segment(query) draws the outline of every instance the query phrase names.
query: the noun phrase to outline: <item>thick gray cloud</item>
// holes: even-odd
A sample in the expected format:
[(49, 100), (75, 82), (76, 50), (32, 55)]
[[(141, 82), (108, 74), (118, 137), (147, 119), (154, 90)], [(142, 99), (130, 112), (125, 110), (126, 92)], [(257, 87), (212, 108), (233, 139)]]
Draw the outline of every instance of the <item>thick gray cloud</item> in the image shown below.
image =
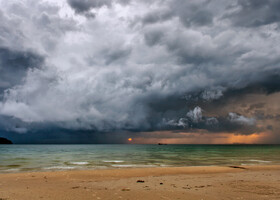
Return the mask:
[(177, 120), (173, 120), (167, 121), (166, 125), (167, 123), (173, 130), (176, 127), (184, 129), (205, 129), (211, 132), (227, 132), (231, 133), (237, 131), (240, 133), (245, 134), (249, 134), (254, 133), (260, 131), (255, 125), (256, 125), (256, 120), (253, 118), (249, 118), (236, 113), (229, 112), (227, 116), (204, 116), (203, 114), (203, 110), (199, 107), (198, 106), (188, 112), (187, 112), (185, 116)]
[[(1, 125), (1, 130), (8, 132), (39, 132), (47, 127), (56, 130), (91, 133), (128, 131), (132, 132), (166, 130), (183, 130), (187, 131), (195, 129), (206, 130), (210, 132), (234, 132), (242, 134), (248, 134), (264, 130), (258, 128), (259, 115), (238, 114), (234, 109), (221, 114), (217, 109), (217, 114), (203, 115), (211, 106), (224, 105), (232, 99), (250, 93), (264, 93), (269, 95), (279, 90), (280, 62), (279, 55), (280, 51), (277, 13), (274, 8), (278, 5), (276, 1), (239, 1), (235, 0), (228, 2), (217, 0), (209, 1), (205, 0), (193, 1), (170, 0), (166, 1), (106, 1), (86, 0), (82, 1), (70, 0), (59, 2), (48, 0), (40, 2), (32, 0), (13, 0), (8, 2), (0, 1), (1, 8), (0, 17), (1, 22), (0, 29), (0, 86), (2, 99), (0, 103)], [(263, 21), (256, 23), (261, 15)], [(255, 16), (254, 11), (260, 14)]]

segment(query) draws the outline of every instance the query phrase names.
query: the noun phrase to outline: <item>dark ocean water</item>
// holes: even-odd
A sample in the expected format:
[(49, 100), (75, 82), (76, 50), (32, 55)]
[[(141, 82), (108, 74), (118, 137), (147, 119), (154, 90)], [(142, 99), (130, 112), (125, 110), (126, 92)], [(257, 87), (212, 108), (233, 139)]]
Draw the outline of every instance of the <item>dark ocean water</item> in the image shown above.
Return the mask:
[(237, 165), (265, 165), (280, 164), (280, 145), (0, 145), (0, 173), (27, 171), (43, 171), (62, 170), (85, 169), (120, 168), (139, 167), (156, 167), (189, 166), (214, 166)]

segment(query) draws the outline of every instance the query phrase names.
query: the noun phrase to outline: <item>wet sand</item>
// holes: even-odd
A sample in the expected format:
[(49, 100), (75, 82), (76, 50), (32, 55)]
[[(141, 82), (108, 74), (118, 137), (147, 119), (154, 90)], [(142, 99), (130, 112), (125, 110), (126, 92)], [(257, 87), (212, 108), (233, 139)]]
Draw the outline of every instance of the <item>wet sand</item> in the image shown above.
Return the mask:
[(240, 169), (239, 166), (211, 167), (183, 167), (161, 168), (116, 169), (104, 170), (68, 171), (22, 173), (4, 174), (0, 174), (0, 200), (21, 200), (56, 199), (60, 200), (115, 199), (127, 199), (136, 200), (145, 199), (149, 200), (166, 199), (210, 200), (225, 199), (253, 199), (251, 200), (266, 199), (272, 200), (280, 199), (280, 166), (242, 166)]

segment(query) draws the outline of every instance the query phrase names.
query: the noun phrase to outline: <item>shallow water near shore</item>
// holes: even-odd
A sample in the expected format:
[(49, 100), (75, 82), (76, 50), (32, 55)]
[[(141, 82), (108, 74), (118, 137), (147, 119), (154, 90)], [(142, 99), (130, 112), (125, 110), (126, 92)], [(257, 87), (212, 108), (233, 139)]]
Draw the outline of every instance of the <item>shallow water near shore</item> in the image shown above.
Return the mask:
[(214, 166), (237, 165), (271, 165), (280, 164), (280, 145), (0, 145), (0, 173), (7, 173), (31, 171), (52, 171), (63, 170), (86, 169), (126, 168), (145, 167), (161, 167), (196, 166)]

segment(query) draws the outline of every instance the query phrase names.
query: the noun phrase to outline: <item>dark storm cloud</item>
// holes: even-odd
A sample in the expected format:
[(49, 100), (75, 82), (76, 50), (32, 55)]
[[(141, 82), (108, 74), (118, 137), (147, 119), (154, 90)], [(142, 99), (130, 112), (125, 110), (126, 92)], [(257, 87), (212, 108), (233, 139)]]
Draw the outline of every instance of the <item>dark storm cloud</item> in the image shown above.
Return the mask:
[[(202, 90), (198, 90), (189, 94), (185, 96), (188, 106), (193, 106), (197, 104), (201, 105), (205, 105), (215, 107), (219, 105), (223, 105), (232, 100), (240, 98), (248, 94), (262, 94), (269, 95), (280, 91), (280, 79), (279, 70), (275, 70), (267, 74), (266, 76), (257, 78), (255, 80), (251, 81), (245, 85), (229, 88), (228, 88), (226, 84), (221, 84), (220, 87), (208, 88), (203, 88)], [(265, 103), (258, 103), (249, 106), (248, 110), (254, 110), (262, 107)], [(248, 77), (247, 74), (244, 78)]]
[(279, 23), (280, 19), (280, 15), (279, 11), (280, 7), (280, 2), (277, 0), (265, 0), (267, 1), (259, 0), (238, 0), (236, 4), (231, 6), (230, 9), (234, 9), (233, 13), (228, 14), (224, 14), (233, 22), (233, 24), (237, 26), (250, 27), (254, 27), (275, 23)]
[(67, 1), (72, 8), (78, 13), (84, 13), (89, 11), (90, 9), (95, 8), (99, 8), (103, 6), (110, 6), (112, 2), (111, 0), (67, 0)]
[(192, 1), (176, 0), (174, 1), (169, 1), (165, 8), (157, 9), (153, 9), (143, 16), (141, 21), (143, 25), (147, 25), (157, 23), (163, 22), (172, 19), (170, 18), (178, 17), (183, 25), (187, 27), (194, 26), (204, 26), (211, 25), (213, 21), (214, 15), (216, 11), (216, 9), (212, 9), (211, 5), (211, 1), (202, 0), (196, 1)]
[(249, 134), (264, 130), (258, 126), (261, 119), (267, 120), (268, 113), (262, 112), (266, 105), (242, 101), (248, 113), (236, 111), (233, 105), (224, 112), (222, 108), (249, 94), (272, 95), (279, 91), (280, 75), (279, 43), (280, 35), (275, 25), (261, 26), (278, 22), (277, 1), (237, 1), (203, 0), (191, 1), (175, 0), (161, 1), (83, 0), (85, 1), (69, 0), (62, 3), (52, 1), (39, 3), (32, 0), (23, 0), (18, 4), (12, 1), (2, 3), (0, 34), (0, 84), (2, 99), (0, 105), (1, 123), (2, 131), (17, 133), (34, 133), (49, 128), (65, 135), (83, 132), (89, 135), (129, 132), (168, 130), (179, 130), (190, 131), (196, 129), (211, 132), (232, 132), (242, 134)]
[(123, 132), (121, 133), (103, 133), (91, 131), (78, 131), (80, 132), (75, 131), (60, 129), (46, 129), (38, 132), (31, 131), (24, 134), (20, 134), (17, 132), (5, 131), (1, 131), (1, 136), (9, 139), (15, 144), (115, 144), (126, 143), (128, 137), (131, 137), (131, 134)]
[(95, 13), (91, 12), (92, 9), (98, 9), (104, 6), (110, 7), (114, 2), (124, 5), (128, 4), (131, 1), (129, 0), (90, 0), (67, 0), (68, 3), (73, 10), (78, 14), (82, 14), (86, 17), (89, 18), (93, 18), (95, 17)]
[(174, 14), (178, 16), (183, 24), (188, 27), (189, 26), (202, 26), (211, 25), (214, 16), (212, 12), (214, 11), (210, 9), (209, 10), (209, 5), (210, 1), (206, 0), (207, 1), (202, 0), (196, 1), (190, 1), (178, 0), (171, 3), (171, 8), (174, 12)]
[(4, 47), (0, 47), (0, 89), (1, 93), (6, 89), (18, 84), (20, 84), (28, 69), (37, 68), (41, 67), (43, 63), (44, 59), (43, 57), (32, 52), (24, 51), (23, 52), (9, 49)]
[(169, 19), (173, 17), (174, 16), (172, 12), (170, 11), (172, 10), (167, 9), (163, 10), (159, 9), (159, 10), (152, 11), (148, 13), (143, 17), (142, 22), (144, 25), (149, 24), (153, 24), (155, 23), (164, 21)]

